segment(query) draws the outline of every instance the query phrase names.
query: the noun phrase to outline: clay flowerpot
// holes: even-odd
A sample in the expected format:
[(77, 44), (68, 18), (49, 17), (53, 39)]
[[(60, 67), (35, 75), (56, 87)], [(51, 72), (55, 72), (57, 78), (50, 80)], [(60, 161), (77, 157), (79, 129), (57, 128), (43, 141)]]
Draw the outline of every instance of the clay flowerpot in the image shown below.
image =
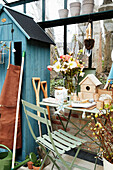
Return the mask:
[(70, 3), (70, 10), (71, 16), (75, 16), (80, 15), (81, 5), (81, 3), (79, 2), (72, 2), (74, 3)]
[(94, 0), (83, 0), (82, 7), (82, 14), (88, 14), (93, 12), (94, 6)]
[(113, 170), (113, 164), (109, 162), (104, 158), (103, 159), (104, 170)]
[(33, 163), (34, 162), (31, 161), (27, 162), (27, 164), (29, 169), (33, 169)]
[(67, 18), (68, 16), (68, 14), (69, 10), (67, 9), (60, 9), (59, 11), (58, 9), (59, 15), (59, 17), (62, 18)]
[[(41, 167), (37, 167), (33, 166), (33, 169), (35, 170), (39, 170), (40, 168)], [(40, 169), (43, 170), (43, 167)]]

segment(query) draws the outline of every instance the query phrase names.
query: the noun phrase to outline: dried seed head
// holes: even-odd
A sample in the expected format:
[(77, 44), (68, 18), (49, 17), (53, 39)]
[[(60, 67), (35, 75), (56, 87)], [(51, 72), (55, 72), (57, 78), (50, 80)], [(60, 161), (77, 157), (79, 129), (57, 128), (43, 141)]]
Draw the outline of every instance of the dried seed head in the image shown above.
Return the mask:
[(98, 117), (98, 113), (96, 113), (95, 116), (96, 119)]
[(99, 131), (98, 130), (97, 135), (99, 135)]

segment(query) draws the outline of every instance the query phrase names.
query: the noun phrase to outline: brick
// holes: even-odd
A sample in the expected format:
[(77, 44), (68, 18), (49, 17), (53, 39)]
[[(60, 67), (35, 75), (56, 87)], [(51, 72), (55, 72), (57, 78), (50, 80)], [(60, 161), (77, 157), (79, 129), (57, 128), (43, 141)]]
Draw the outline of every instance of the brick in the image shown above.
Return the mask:
[(79, 118), (79, 115), (77, 114), (72, 113), (71, 116), (72, 117)]
[(51, 117), (52, 119), (56, 119), (56, 115), (52, 115)]
[(52, 120), (52, 124), (56, 124), (61, 125), (61, 122), (60, 121)]
[[(60, 116), (61, 120), (63, 121), (67, 121), (64, 117)], [(59, 118), (60, 117), (56, 116), (56, 119), (59, 120)]]

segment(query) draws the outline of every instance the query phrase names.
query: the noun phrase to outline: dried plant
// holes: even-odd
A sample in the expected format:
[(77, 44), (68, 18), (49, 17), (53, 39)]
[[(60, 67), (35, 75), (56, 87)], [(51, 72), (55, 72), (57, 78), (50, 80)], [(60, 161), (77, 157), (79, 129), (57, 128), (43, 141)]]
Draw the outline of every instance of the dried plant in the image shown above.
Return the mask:
[(92, 115), (87, 117), (91, 119), (91, 122), (89, 123), (89, 127), (95, 137), (95, 139), (99, 141), (100, 145), (100, 152), (104, 158), (108, 160), (109, 162), (113, 163), (113, 109), (108, 107), (107, 105), (105, 110), (99, 110), (99, 113), (94, 114), (90, 114)]

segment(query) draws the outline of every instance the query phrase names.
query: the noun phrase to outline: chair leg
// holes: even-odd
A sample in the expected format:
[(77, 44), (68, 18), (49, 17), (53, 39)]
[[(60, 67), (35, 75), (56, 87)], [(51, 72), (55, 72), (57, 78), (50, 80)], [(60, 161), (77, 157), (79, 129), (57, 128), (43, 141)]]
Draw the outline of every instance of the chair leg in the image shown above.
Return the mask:
[(56, 160), (54, 159), (49, 155), (50, 151), (50, 150), (47, 152), (43, 145), (42, 145), (39, 143), (38, 143), (44, 152), (45, 152), (46, 156), (45, 155), (46, 159), (45, 157), (42, 163), (43, 165), (44, 163), (48, 156), (49, 158), (57, 168), (59, 170), (60, 170), (60, 167), (56, 164)]
[(71, 162), (70, 168), (72, 168), (76, 159), (81, 148), (81, 144), (78, 148), (74, 158), (73, 159), (72, 164)]

